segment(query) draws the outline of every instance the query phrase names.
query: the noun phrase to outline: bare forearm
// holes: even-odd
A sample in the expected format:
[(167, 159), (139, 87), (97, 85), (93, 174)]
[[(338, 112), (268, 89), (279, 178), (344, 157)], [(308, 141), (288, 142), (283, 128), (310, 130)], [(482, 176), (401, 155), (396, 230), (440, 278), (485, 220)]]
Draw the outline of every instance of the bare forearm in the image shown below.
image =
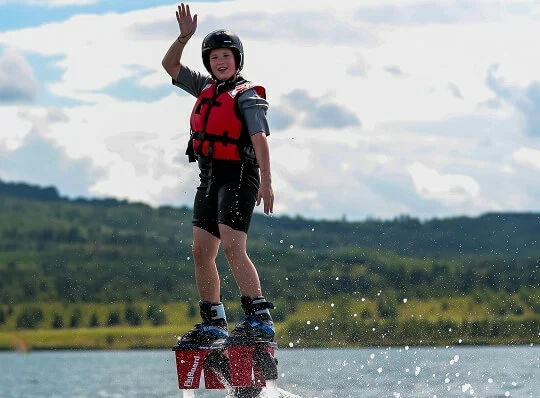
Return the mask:
[(167, 72), (172, 78), (176, 79), (181, 66), (180, 60), (182, 55), (183, 50), (186, 44), (181, 38), (177, 38), (171, 45), (164, 57), (162, 61), (162, 65)]
[(261, 176), (261, 180), (265, 182), (271, 183), (271, 173), (270, 156), (269, 147), (265, 132), (261, 132), (252, 136), (252, 141), (260, 171)]
[(256, 156), (260, 169), (261, 182), (257, 196), (257, 200), (256, 205), (259, 205), (263, 200), (264, 204), (264, 213), (269, 214), (273, 212), (274, 196), (272, 186), (270, 164), (270, 158), (269, 147), (265, 132), (261, 131), (251, 137)]

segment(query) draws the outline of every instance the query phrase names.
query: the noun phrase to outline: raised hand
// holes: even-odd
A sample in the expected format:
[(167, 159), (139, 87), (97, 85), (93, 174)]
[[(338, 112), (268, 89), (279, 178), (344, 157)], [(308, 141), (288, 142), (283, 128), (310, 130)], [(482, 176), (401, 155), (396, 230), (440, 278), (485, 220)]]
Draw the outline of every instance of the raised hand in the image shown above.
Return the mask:
[(182, 40), (187, 42), (192, 35), (194, 34), (197, 27), (197, 14), (191, 15), (190, 8), (188, 4), (181, 3), (178, 7), (178, 11), (176, 11), (176, 17), (179, 25), (180, 31), (180, 36)]

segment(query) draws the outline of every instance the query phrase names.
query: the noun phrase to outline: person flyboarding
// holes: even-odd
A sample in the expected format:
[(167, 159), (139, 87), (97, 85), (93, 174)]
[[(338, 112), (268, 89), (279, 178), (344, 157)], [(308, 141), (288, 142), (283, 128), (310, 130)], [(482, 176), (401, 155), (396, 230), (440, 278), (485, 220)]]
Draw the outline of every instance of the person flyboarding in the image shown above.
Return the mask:
[[(265, 215), (273, 212), (274, 196), (271, 177), (270, 152), (267, 137), (270, 133), (267, 118), (268, 103), (264, 88), (245, 80), (241, 74), (244, 64), (243, 44), (237, 34), (226, 29), (213, 30), (203, 39), (201, 52), (203, 64), (208, 74), (202, 74), (181, 63), (182, 52), (197, 29), (197, 14), (192, 15), (188, 4), (180, 3), (176, 16), (180, 32), (164, 56), (162, 66), (171, 77), (174, 85), (197, 98), (191, 114), (190, 123), (191, 132), (186, 152), (190, 162), (198, 162), (200, 182), (195, 195), (193, 210), (193, 244), (192, 249), (195, 267), (195, 279), (199, 296), (199, 305), (202, 322), (196, 325), (179, 339), (179, 345), (207, 346), (219, 340), (232, 344), (245, 341), (273, 342), (275, 334), (274, 324), (269, 310), (275, 307), (263, 296), (258, 271), (246, 252), (248, 230), (255, 205), (263, 204)], [(241, 305), (246, 316), (229, 334), (225, 311), (220, 292), (220, 280), (216, 262), (220, 243), (239, 289)]]

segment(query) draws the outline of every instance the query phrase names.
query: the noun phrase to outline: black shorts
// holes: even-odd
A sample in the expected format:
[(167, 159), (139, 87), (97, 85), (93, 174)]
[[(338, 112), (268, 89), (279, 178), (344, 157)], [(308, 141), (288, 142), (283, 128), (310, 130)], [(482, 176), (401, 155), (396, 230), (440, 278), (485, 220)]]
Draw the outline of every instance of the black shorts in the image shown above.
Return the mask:
[(204, 183), (197, 188), (194, 202), (193, 225), (209, 232), (218, 238), (220, 237), (218, 224), (223, 224), (228, 226), (235, 230), (246, 232), (247, 234), (257, 197), (257, 189), (244, 181), (233, 180), (227, 179), (223, 180), (218, 178), (212, 180), (209, 190)]

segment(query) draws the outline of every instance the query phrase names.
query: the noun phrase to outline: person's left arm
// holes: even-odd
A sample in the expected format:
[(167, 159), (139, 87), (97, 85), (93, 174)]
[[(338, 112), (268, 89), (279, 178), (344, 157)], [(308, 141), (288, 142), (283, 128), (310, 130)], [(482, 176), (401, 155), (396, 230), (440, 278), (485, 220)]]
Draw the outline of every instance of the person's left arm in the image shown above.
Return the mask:
[(261, 182), (257, 197), (257, 205), (259, 205), (262, 199), (264, 205), (264, 213), (268, 214), (273, 212), (274, 195), (272, 187), (272, 183), (270, 163), (270, 152), (266, 134), (263, 130), (250, 136), (254, 148), (257, 161), (259, 165)]
[(270, 133), (266, 115), (268, 108), (268, 102), (257, 94), (253, 88), (242, 93), (238, 103), (240, 111), (242, 114), (247, 127), (255, 153), (256, 159), (259, 166), (261, 183), (259, 189), (257, 197), (257, 206), (263, 201), (264, 205), (264, 213), (268, 214), (273, 212), (274, 195), (272, 187), (270, 152), (267, 137)]

